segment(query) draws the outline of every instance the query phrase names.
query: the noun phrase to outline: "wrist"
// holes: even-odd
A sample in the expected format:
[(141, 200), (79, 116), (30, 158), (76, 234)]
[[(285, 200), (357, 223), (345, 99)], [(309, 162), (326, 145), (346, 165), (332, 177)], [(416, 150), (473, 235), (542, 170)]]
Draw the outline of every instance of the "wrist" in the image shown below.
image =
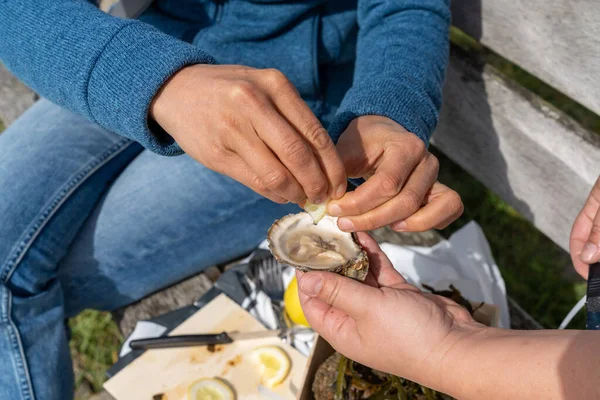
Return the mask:
[(177, 107), (177, 99), (182, 98), (181, 94), (185, 87), (186, 82), (189, 82), (189, 75), (196, 65), (187, 66), (174, 73), (162, 86), (157, 92), (152, 101), (149, 110), (149, 117), (163, 127), (167, 117), (172, 114), (170, 108)]
[(415, 134), (411, 132), (401, 125), (388, 117), (377, 115), (363, 115), (352, 120), (347, 129), (343, 132), (338, 141), (338, 144), (346, 142), (358, 143), (375, 141), (384, 143), (393, 142), (400, 140), (411, 146), (419, 147), (423, 147), (423, 141)]
[(363, 115), (355, 118), (351, 123), (351, 126), (355, 124), (357, 129), (359, 133), (366, 132), (364, 133), (370, 132), (376, 129), (378, 131), (396, 134), (399, 133), (411, 133), (401, 125), (392, 119), (384, 116), (378, 115)]
[(432, 360), (431, 370), (434, 371), (432, 387), (442, 392), (455, 397), (462, 392), (461, 386), (469, 382), (468, 378), (470, 371), (463, 366), (468, 365), (472, 365), (476, 367), (477, 363), (471, 363), (478, 358), (478, 350), (498, 334), (500, 330), (483, 325), (473, 321), (456, 327), (446, 338), (438, 348), (437, 355), (430, 357)]
[(402, 126), (390, 118), (384, 116), (376, 115), (362, 115), (364, 116), (359, 116), (354, 120), (358, 122), (358, 123), (373, 124), (377, 124), (392, 125), (397, 127)]

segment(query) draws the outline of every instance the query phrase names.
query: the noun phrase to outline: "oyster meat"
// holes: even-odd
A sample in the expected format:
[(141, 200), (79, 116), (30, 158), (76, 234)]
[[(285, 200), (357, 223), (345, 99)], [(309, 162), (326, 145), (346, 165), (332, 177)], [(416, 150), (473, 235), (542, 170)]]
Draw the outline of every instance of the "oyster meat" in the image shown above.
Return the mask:
[(355, 234), (341, 231), (337, 225), (337, 218), (325, 215), (315, 224), (310, 214), (306, 212), (288, 215), (275, 222), (268, 231), (267, 238), (270, 250), (273, 255), (280, 263), (291, 266), (303, 271), (320, 270), (336, 272), (355, 279), (364, 280), (368, 271), (368, 257), (360, 245)]

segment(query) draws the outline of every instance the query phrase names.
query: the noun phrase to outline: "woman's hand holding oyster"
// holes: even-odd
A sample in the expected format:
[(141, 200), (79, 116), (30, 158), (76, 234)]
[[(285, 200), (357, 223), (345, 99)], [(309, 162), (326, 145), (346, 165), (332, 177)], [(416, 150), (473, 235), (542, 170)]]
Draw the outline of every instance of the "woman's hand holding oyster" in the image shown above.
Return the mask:
[(406, 282), (372, 238), (365, 233), (360, 233), (357, 238), (368, 254), (370, 269), (363, 283), (327, 272), (298, 272), (300, 301), (309, 324), (341, 354), (363, 365), (407, 379), (459, 399), (585, 399), (600, 398), (600, 390), (597, 383), (600, 359), (593, 355), (593, 349), (600, 348), (600, 338), (596, 331), (558, 330), (519, 331), (488, 327), (474, 321), (469, 312), (450, 299), (430, 293), (425, 293)]
[(424, 293), (406, 281), (395, 269), (374, 240), (367, 233), (359, 233), (358, 238), (370, 261), (370, 269), (364, 282), (357, 282), (336, 274), (319, 272), (299, 273), (300, 300), (306, 317), (313, 328), (339, 352), (351, 359), (372, 368), (406, 378), (435, 389), (441, 389), (443, 360), (444, 354), (463, 338), (484, 330), (485, 326), (474, 321), (468, 311), (449, 299), (429, 293)]

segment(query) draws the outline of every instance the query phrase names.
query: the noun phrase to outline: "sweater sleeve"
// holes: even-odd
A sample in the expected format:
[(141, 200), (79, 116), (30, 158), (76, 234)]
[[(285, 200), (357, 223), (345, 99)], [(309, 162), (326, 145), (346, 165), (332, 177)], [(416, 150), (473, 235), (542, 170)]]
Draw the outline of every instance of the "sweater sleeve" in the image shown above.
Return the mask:
[(359, 30), (353, 86), (346, 94), (330, 127), (331, 135), (335, 142), (354, 118), (365, 115), (378, 115), (390, 118), (418, 136), (427, 144), (437, 123), (442, 97), (442, 90), (448, 61), (450, 13), (449, 8), (449, 0), (358, 0), (358, 13)]
[(86, 0), (0, 0), (0, 61), (27, 85), (44, 97), (72, 111), (82, 115), (109, 130), (141, 143), (145, 148), (162, 155), (179, 155), (183, 152), (170, 136), (149, 121), (148, 114), (151, 101), (164, 82), (177, 71), (187, 65), (200, 63), (216, 63), (212, 57), (194, 46), (163, 33), (148, 24), (135, 20), (124, 20), (107, 15)]

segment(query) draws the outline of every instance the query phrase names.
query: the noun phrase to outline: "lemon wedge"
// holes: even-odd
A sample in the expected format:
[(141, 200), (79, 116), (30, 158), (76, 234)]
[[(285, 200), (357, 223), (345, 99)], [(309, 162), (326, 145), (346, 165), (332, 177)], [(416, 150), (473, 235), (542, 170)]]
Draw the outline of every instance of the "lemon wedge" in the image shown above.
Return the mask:
[(235, 400), (235, 395), (233, 391), (226, 383), (221, 380), (213, 378), (204, 378), (194, 382), (188, 389), (188, 400)]
[(306, 202), (303, 208), (310, 215), (312, 219), (314, 224), (316, 224), (325, 216), (326, 212), (327, 202), (319, 204), (314, 204), (307, 201)]
[(257, 348), (252, 351), (252, 355), (254, 360), (259, 366), (261, 378), (261, 383), (266, 386), (272, 388), (283, 382), (289, 374), (291, 367), (290, 359), (283, 349), (277, 346), (263, 346)]
[(298, 293), (298, 283), (296, 277), (294, 276), (284, 292), (284, 304), (285, 310), (291, 320), (295, 323), (303, 326), (310, 327), (301, 307), (299, 298)]

